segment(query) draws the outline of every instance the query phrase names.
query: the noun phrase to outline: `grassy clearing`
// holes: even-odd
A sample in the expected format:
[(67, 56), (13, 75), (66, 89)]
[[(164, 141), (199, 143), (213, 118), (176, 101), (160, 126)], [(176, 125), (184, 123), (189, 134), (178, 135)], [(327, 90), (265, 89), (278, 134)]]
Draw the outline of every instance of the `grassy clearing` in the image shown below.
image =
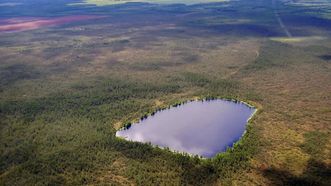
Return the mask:
[(314, 41), (316, 42), (320, 41), (324, 39), (327, 39), (319, 36), (312, 36), (310, 37), (295, 37), (287, 38), (289, 37), (283, 38), (285, 37), (269, 38), (273, 41), (275, 41), (285, 43), (291, 44), (292, 43), (299, 43), (314, 42)]

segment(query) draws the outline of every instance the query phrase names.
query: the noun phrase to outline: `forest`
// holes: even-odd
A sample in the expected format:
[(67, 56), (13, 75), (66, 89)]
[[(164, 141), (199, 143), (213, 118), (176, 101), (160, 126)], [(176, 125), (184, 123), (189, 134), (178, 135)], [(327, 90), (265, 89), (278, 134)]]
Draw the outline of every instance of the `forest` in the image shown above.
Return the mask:
[[(6, 0), (6, 4), (0, 3), (0, 26), (28, 22), (48, 21), (56, 24), (45, 26), (41, 24), (35, 29), (0, 32), (0, 185), (219, 185), (329, 185), (331, 178), (331, 137), (330, 133), (331, 113), (330, 7), (328, 3), (317, 1), (315, 7), (303, 0), (293, 3), (285, 1), (257, 0), (221, 1), (203, 4), (157, 4), (149, 3), (97, 4), (93, 1), (68, 0), (54, 1), (33, 0), (33, 3)], [(191, 100), (205, 98), (209, 99), (220, 98), (247, 102), (259, 110), (249, 122), (244, 136), (231, 147), (212, 158), (203, 158), (183, 153), (175, 153), (167, 148), (156, 147), (148, 143), (131, 142), (115, 137), (116, 131), (160, 110)], [(98, 16), (98, 19), (79, 20), (72, 22), (60, 23), (56, 21), (73, 15)], [(292, 37), (286, 35), (275, 14), (275, 7), (280, 17)]]

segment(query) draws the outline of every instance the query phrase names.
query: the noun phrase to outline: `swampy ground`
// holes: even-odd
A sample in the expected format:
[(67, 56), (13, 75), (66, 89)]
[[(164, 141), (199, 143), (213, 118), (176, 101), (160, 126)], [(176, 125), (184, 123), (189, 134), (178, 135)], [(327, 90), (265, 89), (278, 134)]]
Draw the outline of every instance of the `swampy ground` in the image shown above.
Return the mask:
[[(4, 0), (0, 4), (0, 185), (249, 185), (327, 185), (331, 180), (331, 136), (331, 6), (329, 1), (322, 0), (314, 1), (257, 0), (219, 1), (215, 3), (193, 4), (183, 0), (178, 4), (173, 0), (154, 5), (152, 0), (139, 3), (125, 1), (115, 4), (110, 0), (59, 0), (55, 1), (41, 0), (20, 1)], [(245, 136), (234, 148), (211, 159), (206, 160), (174, 153), (144, 144), (128, 142), (115, 137), (116, 130), (128, 122), (160, 108), (197, 97), (224, 97), (247, 101), (257, 106), (259, 111), (250, 123)]]

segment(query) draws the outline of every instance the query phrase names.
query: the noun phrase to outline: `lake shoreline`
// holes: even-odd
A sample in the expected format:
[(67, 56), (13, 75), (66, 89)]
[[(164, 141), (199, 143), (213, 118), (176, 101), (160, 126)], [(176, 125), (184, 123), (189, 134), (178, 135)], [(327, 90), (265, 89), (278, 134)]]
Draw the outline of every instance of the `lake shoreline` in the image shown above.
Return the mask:
[[(141, 118), (132, 120), (116, 131), (115, 135), (117, 139), (118, 138), (129, 142), (133, 142), (138, 143), (151, 145), (154, 148), (159, 148), (165, 150), (167, 150), (174, 153), (192, 157), (198, 157), (201, 159), (213, 159), (219, 155), (219, 154), (223, 154), (225, 153), (230, 149), (234, 150), (234, 147), (242, 142), (242, 140), (247, 133), (248, 128), (251, 124), (252, 119), (256, 116), (257, 112), (260, 111), (260, 107), (250, 101), (245, 100), (238, 100), (233, 98), (215, 97), (203, 96), (205, 97), (194, 97), (194, 98), (179, 102), (176, 102), (167, 106), (159, 108), (154, 111), (147, 113), (145, 113)], [(141, 123), (144, 120), (151, 116), (153, 116), (157, 113), (166, 110), (178, 107), (192, 102), (199, 101), (203, 102), (208, 101), (212, 101), (214, 100), (228, 101), (230, 102), (238, 104), (243, 104), (248, 107), (254, 109), (254, 111), (247, 120), (245, 125), (245, 129), (239, 139), (233, 141), (232, 145), (230, 145), (223, 151), (218, 152), (214, 156), (210, 157), (205, 157), (195, 154), (187, 153), (189, 152), (179, 151), (175, 150), (168, 147), (163, 147), (158, 145), (154, 145), (149, 142), (142, 142), (138, 141), (130, 140), (124, 137), (118, 136), (117, 133), (119, 131), (127, 130), (131, 128), (131, 126)]]

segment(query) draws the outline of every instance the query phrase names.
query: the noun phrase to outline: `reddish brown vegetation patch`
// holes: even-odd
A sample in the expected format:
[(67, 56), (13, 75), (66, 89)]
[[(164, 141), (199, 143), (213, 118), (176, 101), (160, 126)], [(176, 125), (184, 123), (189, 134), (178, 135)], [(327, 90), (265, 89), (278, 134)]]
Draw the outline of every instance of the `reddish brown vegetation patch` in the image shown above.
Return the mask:
[(7, 32), (22, 31), (36, 29), (47, 26), (53, 26), (72, 22), (84, 20), (87, 20), (101, 18), (104, 16), (84, 15), (78, 15), (76, 16), (69, 16), (53, 18), (40, 18), (32, 17), (20, 18), (0, 19), (0, 32)]

